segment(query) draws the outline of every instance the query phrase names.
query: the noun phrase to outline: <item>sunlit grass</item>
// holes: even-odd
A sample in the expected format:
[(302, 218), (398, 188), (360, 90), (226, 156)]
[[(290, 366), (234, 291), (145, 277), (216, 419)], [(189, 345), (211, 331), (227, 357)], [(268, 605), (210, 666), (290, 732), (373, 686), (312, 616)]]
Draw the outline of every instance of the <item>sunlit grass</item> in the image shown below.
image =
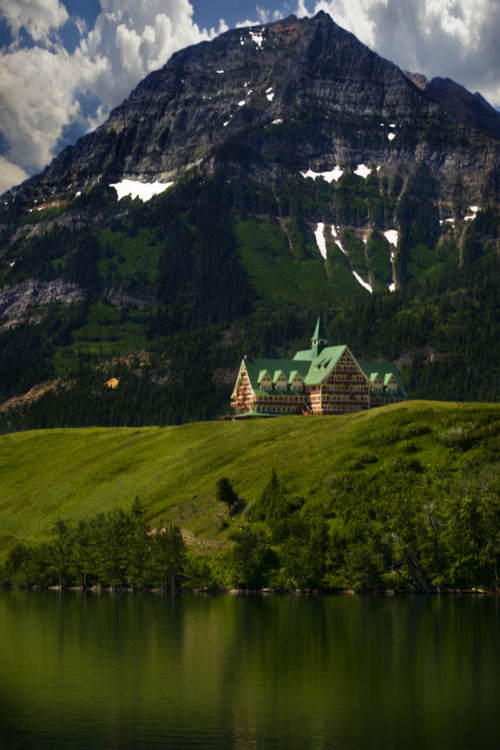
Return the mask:
[(226, 475), (247, 504), (258, 499), (274, 468), (292, 493), (309, 501), (327, 501), (336, 473), (355, 470), (360, 457), (372, 460), (366, 475), (405, 457), (409, 442), (425, 471), (441, 466), (450, 471), (464, 461), (465, 454), (444, 444), (440, 436), (455, 425), (475, 425), (485, 421), (499, 425), (500, 405), (462, 405), (431, 402), (410, 402), (352, 415), (333, 417), (286, 417), (263, 420), (195, 423), (178, 427), (60, 429), (10, 434), (0, 437), (0, 471), (2, 490), (0, 501), (0, 557), (15, 543), (47, 537), (55, 520), (61, 518), (73, 521), (118, 507), (129, 508), (137, 495), (142, 502), (152, 526), (170, 520), (206, 538), (225, 538), (228, 532), (220, 522), (220, 509), (215, 498), (215, 483)]

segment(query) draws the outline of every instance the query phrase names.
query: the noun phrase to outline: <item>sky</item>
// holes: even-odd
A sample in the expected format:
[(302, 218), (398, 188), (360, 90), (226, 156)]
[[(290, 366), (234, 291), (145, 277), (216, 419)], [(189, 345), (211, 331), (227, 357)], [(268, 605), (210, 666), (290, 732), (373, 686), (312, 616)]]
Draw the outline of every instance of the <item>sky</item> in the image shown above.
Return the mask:
[(65, 146), (103, 122), (109, 114), (148, 73), (163, 66), (174, 52), (188, 45), (211, 39), (230, 28), (265, 23), (294, 14), (300, 17), (315, 15), (319, 10), (327, 11), (338, 24), (352, 32), (365, 44), (403, 69), (432, 76), (450, 77), (473, 92), (479, 91), (493, 106), (500, 108), (500, 0), (258, 0), (78, 0), (0, 0), (0, 193), (42, 169)]

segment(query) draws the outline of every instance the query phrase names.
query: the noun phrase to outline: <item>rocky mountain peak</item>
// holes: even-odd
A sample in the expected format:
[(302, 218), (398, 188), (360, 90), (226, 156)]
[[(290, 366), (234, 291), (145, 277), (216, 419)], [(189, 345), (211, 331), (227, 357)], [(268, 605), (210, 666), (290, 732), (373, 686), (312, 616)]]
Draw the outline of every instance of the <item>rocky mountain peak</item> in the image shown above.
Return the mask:
[[(125, 178), (146, 181), (174, 181), (194, 167), (213, 169), (222, 160), (238, 162), (238, 139), (245, 138), (250, 146), (244, 158), (246, 172), (280, 174), (280, 169), (272, 155), (278, 151), (276, 141), (286, 139), (288, 151), (295, 153), (297, 166), (364, 164), (391, 172), (424, 158), (449, 183), (455, 182), (464, 159), (452, 142), (466, 133), (468, 141), (483, 152), (482, 175), (464, 176), (477, 193), (484, 182), (484, 173), (492, 170), (491, 154), (498, 148), (490, 140), (500, 138), (500, 115), (488, 104), (449, 79), (427, 80), (414, 74), (407, 74), (366, 47), (353, 35), (340, 27), (322, 10), (314, 18), (298, 19), (294, 16), (265, 25), (231, 30), (210, 41), (189, 47), (174, 54), (164, 66), (146, 77), (100, 128), (64, 150), (42, 173), (28, 181), (29, 190), (47, 187), (80, 189), (100, 182), (110, 184)], [(386, 133), (390, 123), (397, 129)], [(267, 128), (275, 129), (271, 138)]]

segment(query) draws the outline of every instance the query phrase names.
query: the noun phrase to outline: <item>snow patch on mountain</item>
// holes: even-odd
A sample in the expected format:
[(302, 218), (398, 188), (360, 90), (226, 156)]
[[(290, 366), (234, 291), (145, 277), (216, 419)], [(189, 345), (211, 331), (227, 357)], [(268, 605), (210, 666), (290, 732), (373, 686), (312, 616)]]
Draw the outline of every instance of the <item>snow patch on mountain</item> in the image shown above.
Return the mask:
[(396, 281), (395, 260), (395, 252), (391, 251), (390, 255), (390, 259), (392, 268), (392, 275), (393, 281), (389, 286), (389, 291), (392, 293), (396, 291)]
[(358, 175), (364, 179), (366, 179), (371, 172), (371, 169), (367, 167), (367, 166), (363, 164), (359, 164), (354, 172), (354, 174)]
[(324, 223), (318, 223), (315, 233), (316, 242), (319, 250), (322, 256), (326, 260), (327, 258), (327, 252), (326, 243), (324, 235)]
[(331, 227), (331, 231), (332, 235), (334, 238), (335, 244), (337, 245), (344, 255), (348, 255), (347, 251), (344, 248), (339, 238), (339, 235), (340, 227), (336, 228), (333, 224)]
[(251, 38), (257, 46), (260, 50), (261, 49), (263, 44), (264, 38), (263, 32), (251, 31), (250, 30), (249, 34)]
[(395, 247), (397, 247), (398, 242), (399, 234), (397, 230), (389, 230), (385, 232), (384, 233), (384, 237), (385, 236), (389, 243)]
[(353, 270), (352, 272), (354, 276), (360, 285), (364, 287), (365, 289), (371, 293), (373, 293), (373, 290), (371, 286), (361, 278), (361, 277), (357, 272)]
[(315, 172), (309, 168), (306, 172), (299, 172), (306, 180), (309, 176), (310, 177), (315, 180), (321, 176), (326, 182), (330, 183), (333, 181), (337, 182), (343, 174), (344, 172), (339, 166), (335, 166), (333, 170), (329, 171), (321, 172)]
[(126, 196), (130, 196), (133, 200), (138, 197), (143, 202), (149, 201), (153, 197), (163, 192), (175, 183), (171, 182), (163, 183), (157, 181), (150, 183), (142, 183), (141, 182), (125, 179), (118, 183), (110, 184), (110, 186), (116, 190), (119, 200)]
[(478, 206), (470, 206), (469, 208), (470, 214), (464, 217), (464, 221), (468, 221), (467, 222), (471, 221), (475, 219), (478, 212), (480, 210)]

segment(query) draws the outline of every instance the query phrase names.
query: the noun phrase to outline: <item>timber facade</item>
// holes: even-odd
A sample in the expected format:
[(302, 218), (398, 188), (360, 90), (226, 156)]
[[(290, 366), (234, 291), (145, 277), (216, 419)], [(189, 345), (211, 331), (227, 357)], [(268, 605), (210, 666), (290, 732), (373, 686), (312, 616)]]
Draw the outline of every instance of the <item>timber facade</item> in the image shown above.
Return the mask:
[(298, 351), (292, 360), (253, 359), (246, 357), (242, 360), (230, 403), (238, 416), (269, 416), (283, 414), (338, 414), (361, 411), (377, 406), (408, 399), (398, 370), (392, 363), (358, 362), (346, 345), (328, 347), (319, 319), (312, 340), (311, 350)]

